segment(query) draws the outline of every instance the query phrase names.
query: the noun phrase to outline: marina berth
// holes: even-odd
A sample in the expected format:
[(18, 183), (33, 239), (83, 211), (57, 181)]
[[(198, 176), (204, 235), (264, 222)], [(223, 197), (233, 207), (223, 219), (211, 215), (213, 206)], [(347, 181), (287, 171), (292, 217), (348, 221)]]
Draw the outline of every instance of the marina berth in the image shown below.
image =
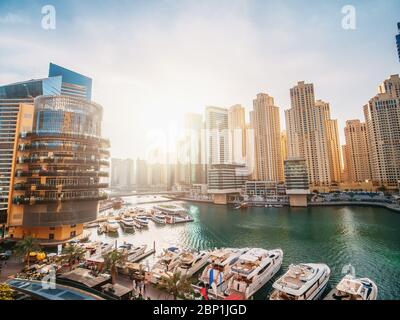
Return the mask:
[(346, 275), (328, 295), (323, 300), (376, 300), (378, 295), (378, 289), (375, 283), (371, 280), (367, 278), (356, 278), (351, 275)]
[(178, 273), (182, 276), (191, 277), (207, 264), (208, 257), (210, 256), (210, 251), (198, 251), (186, 250), (181, 252), (178, 256), (178, 264), (173, 271)]
[(305, 264), (290, 265), (288, 271), (273, 284), (274, 290), (271, 295), (270, 300), (316, 300), (320, 298), (326, 288), (331, 272), (329, 267), (325, 264), (321, 263), (318, 264), (314, 263), (303, 263)]
[(228, 282), (227, 288), (224, 293), (228, 296), (233, 294), (242, 296), (245, 299), (249, 299), (277, 273), (281, 266), (283, 258), (283, 252), (281, 249), (267, 250), (260, 248), (252, 248), (240, 256), (236, 263), (232, 265), (230, 273), (232, 275)]
[(249, 249), (224, 248), (220, 248), (222, 249), (217, 249), (211, 252), (209, 257), (207, 261), (209, 263), (203, 271), (199, 278), (198, 284), (192, 286), (195, 292), (200, 292), (201, 288), (208, 287), (208, 293), (210, 297), (217, 299), (222, 296), (227, 287), (228, 281), (233, 274), (231, 272), (231, 268), (238, 260), (241, 255), (245, 253)]
[(179, 262), (179, 257), (180, 249), (176, 247), (170, 247), (164, 250), (163, 252), (158, 258), (157, 262), (154, 264), (149, 273), (149, 282), (153, 284), (158, 284), (162, 277), (167, 276), (167, 277), (172, 275), (175, 267)]

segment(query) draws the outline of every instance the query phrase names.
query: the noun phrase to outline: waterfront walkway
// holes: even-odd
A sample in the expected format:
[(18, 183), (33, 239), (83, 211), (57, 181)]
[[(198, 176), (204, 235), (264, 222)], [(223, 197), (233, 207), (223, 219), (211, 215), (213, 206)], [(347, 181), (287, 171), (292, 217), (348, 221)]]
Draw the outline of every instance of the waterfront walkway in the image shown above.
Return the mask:
[[(173, 296), (166, 292), (162, 291), (150, 284), (146, 284), (145, 287), (144, 293), (143, 295), (144, 299), (157, 300), (173, 300)], [(117, 283), (133, 290), (133, 281), (125, 277), (121, 276), (117, 276), (116, 283)]]

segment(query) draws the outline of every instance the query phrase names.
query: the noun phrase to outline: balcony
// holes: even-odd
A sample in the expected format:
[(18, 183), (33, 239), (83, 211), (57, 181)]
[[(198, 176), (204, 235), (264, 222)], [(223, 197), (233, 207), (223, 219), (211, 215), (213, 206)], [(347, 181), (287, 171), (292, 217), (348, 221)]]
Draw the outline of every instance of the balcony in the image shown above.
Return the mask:
[(57, 186), (45, 184), (25, 183), (18, 183), (14, 185), (14, 190), (19, 191), (23, 191), (32, 190), (32, 189), (40, 191), (41, 190), (81, 190), (96, 189), (101, 189), (108, 188), (109, 185), (106, 183), (88, 184), (66, 185), (57, 185)]
[(41, 164), (39, 163), (48, 164), (71, 165), (92, 165), (105, 166), (109, 166), (109, 162), (105, 160), (93, 160), (81, 158), (70, 158), (52, 157), (54, 158), (44, 157), (40, 158), (34, 157), (20, 157), (16, 160), (18, 164)]
[(77, 197), (65, 198), (59, 197), (61, 198), (39, 197), (31, 197), (17, 196), (13, 198), (13, 204), (18, 205), (25, 205), (46, 204), (58, 202), (81, 201), (100, 201), (108, 199), (108, 195), (105, 193), (101, 193), (97, 196), (87, 196)]
[(48, 143), (32, 144), (21, 144), (17, 147), (19, 151), (53, 151), (66, 152), (83, 153), (87, 153), (100, 154), (109, 157), (111, 153), (107, 149), (96, 147), (89, 146), (85, 145), (73, 145), (75, 146), (59, 144), (61, 145), (49, 145)]
[(69, 177), (108, 177), (109, 173), (108, 172), (100, 171), (76, 171), (72, 170), (68, 171), (57, 171), (35, 170), (29, 170), (25, 171), (21, 170), (18, 170), (15, 175), (17, 177), (27, 177), (40, 176), (53, 177), (51, 176), (58, 177), (66, 176)]
[(20, 138), (23, 139), (41, 140), (52, 139), (75, 140), (85, 141), (89, 141), (93, 143), (101, 144), (103, 147), (108, 148), (110, 147), (110, 143), (109, 139), (105, 139), (97, 136), (67, 133), (47, 133), (39, 134), (31, 132), (24, 132), (20, 133)]

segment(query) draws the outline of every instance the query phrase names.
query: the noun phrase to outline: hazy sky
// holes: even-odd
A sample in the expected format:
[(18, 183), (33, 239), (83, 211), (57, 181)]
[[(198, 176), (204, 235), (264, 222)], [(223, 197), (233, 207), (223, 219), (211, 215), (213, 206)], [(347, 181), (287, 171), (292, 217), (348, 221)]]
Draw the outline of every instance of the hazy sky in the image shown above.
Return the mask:
[[(251, 110), (253, 98), (261, 91), (272, 95), (281, 110), (282, 130), (285, 124), (283, 111), (290, 106), (289, 89), (299, 81), (314, 82), (316, 98), (330, 102), (332, 117), (339, 119), (341, 143), (344, 144), (343, 127), (346, 119), (363, 118), (362, 107), (377, 91), (377, 85), (391, 74), (400, 73), (395, 43), (396, 24), (400, 19), (400, 0), (372, 1), (309, 1), (204, 0), (122, 1), (69, 1), (0, 0), (0, 84), (47, 76), (49, 61), (53, 62), (89, 76), (93, 78), (93, 99), (104, 106), (103, 135), (111, 138), (113, 157), (136, 157), (145, 154), (150, 145), (154, 145), (155, 130), (172, 143), (174, 130), (181, 127), (184, 112), (203, 112), (206, 105), (226, 107), (239, 103)], [(56, 10), (56, 30), (45, 30), (41, 27), (42, 5), (53, 4)], [(356, 30), (342, 29), (342, 7), (349, 4), (356, 8)]]

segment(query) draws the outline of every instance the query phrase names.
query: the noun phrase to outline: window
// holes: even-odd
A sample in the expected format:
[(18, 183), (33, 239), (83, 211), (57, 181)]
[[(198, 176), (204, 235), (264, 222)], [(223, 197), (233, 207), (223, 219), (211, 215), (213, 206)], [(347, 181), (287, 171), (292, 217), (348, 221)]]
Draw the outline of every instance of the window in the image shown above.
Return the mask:
[(54, 235), (55, 234), (51, 233), (49, 235), (49, 240), (54, 240)]

